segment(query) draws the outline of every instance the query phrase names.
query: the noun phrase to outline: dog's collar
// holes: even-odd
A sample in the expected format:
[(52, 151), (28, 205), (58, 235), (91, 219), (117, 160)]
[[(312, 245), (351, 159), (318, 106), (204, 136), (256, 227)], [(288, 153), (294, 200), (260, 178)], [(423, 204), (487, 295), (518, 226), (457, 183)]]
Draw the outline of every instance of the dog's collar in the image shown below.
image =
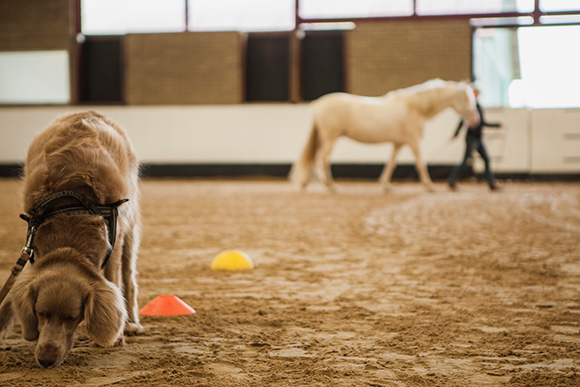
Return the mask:
[[(30, 261), (34, 264), (33, 255), (33, 239), (40, 225), (53, 216), (60, 214), (66, 214), (70, 215), (79, 214), (89, 214), (103, 217), (107, 223), (109, 244), (105, 258), (101, 266), (101, 270), (105, 266), (109, 259), (115, 245), (116, 237), (116, 229), (118, 213), (118, 207), (130, 199), (122, 199), (114, 203), (108, 204), (95, 204), (83, 195), (73, 191), (61, 191), (43, 197), (32, 205), (27, 214), (21, 214), (20, 217), (28, 222), (27, 242), (24, 248), (30, 255)], [(64, 204), (58, 205), (59, 199), (66, 199)]]

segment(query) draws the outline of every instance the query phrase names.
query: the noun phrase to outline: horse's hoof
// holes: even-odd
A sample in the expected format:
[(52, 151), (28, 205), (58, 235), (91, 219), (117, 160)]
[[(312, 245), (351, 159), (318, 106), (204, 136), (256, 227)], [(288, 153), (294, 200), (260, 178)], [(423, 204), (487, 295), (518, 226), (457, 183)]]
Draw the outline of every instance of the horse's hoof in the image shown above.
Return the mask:
[(336, 187), (334, 184), (328, 184), (327, 183), (326, 188), (329, 193), (335, 193), (337, 192)]
[(435, 188), (436, 187), (432, 184), (430, 184), (426, 186), (426, 188), (427, 192), (428, 192), (432, 193), (436, 191)]

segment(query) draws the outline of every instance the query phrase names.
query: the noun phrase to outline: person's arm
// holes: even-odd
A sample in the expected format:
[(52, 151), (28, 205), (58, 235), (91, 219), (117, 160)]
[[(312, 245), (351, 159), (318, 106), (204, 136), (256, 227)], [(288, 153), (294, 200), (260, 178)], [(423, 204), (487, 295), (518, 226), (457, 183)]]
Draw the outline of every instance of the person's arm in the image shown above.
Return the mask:
[(482, 126), (495, 128), (499, 128), (503, 125), (500, 123), (489, 123), (483, 120), (483, 116), (482, 118), (481, 123)]
[(487, 127), (498, 128), (502, 127), (502, 124), (500, 123), (491, 123), (487, 122), (484, 118), (483, 112), (480, 106), (478, 104), (478, 111), (480, 115), (480, 124), (483, 128), (483, 126)]

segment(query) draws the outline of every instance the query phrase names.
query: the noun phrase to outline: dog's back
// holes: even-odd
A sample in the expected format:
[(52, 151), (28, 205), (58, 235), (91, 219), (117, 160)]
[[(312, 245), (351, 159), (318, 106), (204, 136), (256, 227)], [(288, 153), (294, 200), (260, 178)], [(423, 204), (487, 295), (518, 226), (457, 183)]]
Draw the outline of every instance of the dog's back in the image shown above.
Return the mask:
[(29, 149), (25, 169), (24, 206), (25, 212), (40, 198), (51, 193), (67, 190), (74, 190), (101, 204), (113, 202), (125, 198), (136, 199), (138, 168), (138, 162), (128, 137), (120, 126), (107, 118), (93, 111), (67, 115), (59, 118), (35, 138)]

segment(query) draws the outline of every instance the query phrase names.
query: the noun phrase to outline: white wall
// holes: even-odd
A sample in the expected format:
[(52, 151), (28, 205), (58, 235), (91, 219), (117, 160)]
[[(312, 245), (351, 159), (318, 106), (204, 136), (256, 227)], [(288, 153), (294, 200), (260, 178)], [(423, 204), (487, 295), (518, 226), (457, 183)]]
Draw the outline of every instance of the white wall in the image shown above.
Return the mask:
[[(531, 137), (533, 128), (533, 124), (531, 118), (531, 111), (526, 109), (509, 109), (487, 109), (485, 112), (485, 121), (492, 123), (503, 123), (502, 129), (488, 128), (484, 128), (484, 140), (492, 165), (492, 170), (496, 172), (531, 173)], [(484, 165), (478, 155), (474, 152), (476, 158), (475, 171), (484, 171)], [(537, 130), (541, 130), (538, 126)]]
[[(531, 164), (531, 168), (532, 172), (541, 173), (564, 172), (578, 172), (580, 169), (580, 109), (572, 109), (568, 110), (537, 110), (532, 112), (532, 124), (531, 153), (532, 157)], [(543, 128), (539, 131), (535, 128)]]
[[(492, 160), (492, 169), (497, 172), (519, 172), (540, 174), (561, 173), (580, 173), (580, 109), (538, 109), (534, 110), (518, 109), (490, 109), (486, 115), (486, 121), (502, 121), (505, 125), (505, 129), (500, 131), (487, 129), (485, 133), (486, 144)], [(481, 171), (484, 167), (480, 159), (476, 161), (476, 170)]]
[[(291, 163), (298, 157), (306, 141), (310, 128), (310, 106), (306, 104), (247, 104), (243, 105), (146, 107), (142, 106), (112, 106), (90, 107), (119, 122), (128, 132), (142, 162), (155, 164), (208, 163)], [(569, 173), (580, 173), (580, 109), (549, 110), (503, 109), (488, 109), (485, 114), (488, 121), (502, 121), (505, 126), (503, 130), (486, 129), (485, 136), (494, 171), (500, 172)], [(89, 107), (60, 106), (56, 107), (0, 107), (0, 164), (23, 163), (28, 146), (35, 134), (44, 128), (57, 116), (65, 113), (85, 110)], [(450, 140), (460, 118), (451, 110), (445, 110), (426, 126), (422, 148), (425, 159), (431, 164), (454, 164), (459, 162), (463, 153), (463, 139)], [(359, 144), (347, 139), (340, 139), (332, 155), (333, 161), (352, 163), (379, 163), (388, 160), (392, 147), (388, 144), (373, 145)], [(415, 159), (406, 147), (399, 156), (400, 163), (410, 163)], [(475, 169), (482, 169), (479, 160)]]

